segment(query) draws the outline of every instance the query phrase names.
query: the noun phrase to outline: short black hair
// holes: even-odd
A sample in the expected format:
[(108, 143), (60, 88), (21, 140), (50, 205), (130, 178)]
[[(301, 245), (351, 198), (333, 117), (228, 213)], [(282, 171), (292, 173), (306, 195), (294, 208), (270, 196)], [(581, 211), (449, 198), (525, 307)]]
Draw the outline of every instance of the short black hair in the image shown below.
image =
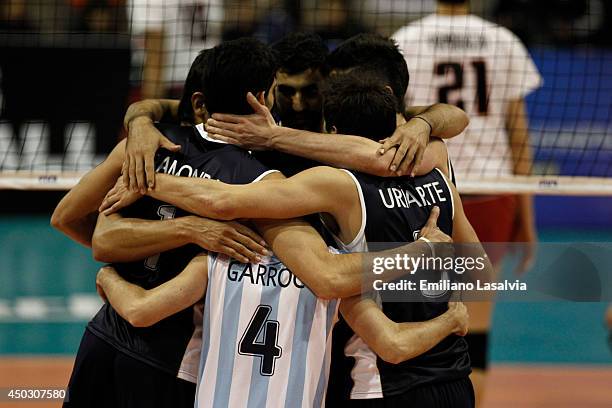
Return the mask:
[(180, 121), (184, 122), (193, 123), (194, 121), (194, 115), (191, 103), (191, 98), (194, 92), (202, 91), (202, 80), (204, 69), (206, 65), (206, 59), (212, 49), (205, 49), (200, 52), (193, 62), (191, 66), (185, 82), (181, 99), (179, 103), (178, 112)]
[(271, 48), (260, 41), (253, 38), (242, 38), (235, 40), (227, 41), (200, 53), (192, 65), (186, 81), (182, 100), (179, 106), (181, 119), (190, 118), (193, 122), (193, 113), (191, 107), (191, 97), (194, 92), (203, 92), (205, 107), (209, 113), (224, 112), (238, 114), (245, 114), (252, 113), (252, 109), (246, 100), (247, 91), (255, 94), (268, 91), (273, 82), (277, 66), (275, 56)]
[(374, 140), (379, 140), (392, 135), (396, 128), (396, 115), (398, 111), (398, 104), (396, 98), (376, 73), (361, 70), (344, 75), (339, 75), (331, 77), (326, 81), (323, 92), (324, 99), (323, 108), (326, 130), (330, 132), (333, 125), (339, 133), (361, 136)]
[(438, 0), (438, 2), (446, 4), (454, 4), (454, 5), (467, 3), (470, 0)]
[(277, 57), (279, 70), (283, 71), (290, 75), (295, 75), (310, 69), (323, 71), (325, 74), (326, 59), (329, 52), (327, 47), (319, 35), (312, 33), (296, 32), (288, 35), (272, 45)]
[(328, 62), (330, 70), (351, 70), (359, 67), (374, 71), (391, 87), (400, 104), (402, 105), (409, 82), (409, 74), (406, 62), (395, 41), (377, 34), (363, 33), (350, 38), (344, 42), (329, 55)]

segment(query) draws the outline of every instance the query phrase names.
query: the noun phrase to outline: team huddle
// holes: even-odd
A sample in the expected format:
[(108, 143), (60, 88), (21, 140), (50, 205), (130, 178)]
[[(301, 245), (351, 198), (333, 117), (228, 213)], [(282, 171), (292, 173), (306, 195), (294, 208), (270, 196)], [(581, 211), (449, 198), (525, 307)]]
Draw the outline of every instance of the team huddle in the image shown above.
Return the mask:
[[(453, 170), (443, 140), (460, 134), (468, 123), (463, 111), (443, 103), (422, 108), (403, 106), (409, 82), (408, 66), (393, 40), (365, 33), (345, 41), (330, 53), (317, 35), (295, 33), (270, 47), (252, 38), (229, 41), (202, 51), (192, 63), (180, 101), (145, 101), (130, 108), (126, 120), (130, 132), (102, 164), (88, 173), (60, 202), (51, 222), (72, 238), (92, 248), (95, 258), (110, 264), (100, 270), (95, 283), (105, 303), (85, 329), (68, 388), (66, 407), (285, 407), (357, 406), (474, 407), (467, 342), (468, 315), (463, 304), (451, 301), (451, 292), (417, 302), (384, 302), (373, 293), (362, 293), (369, 242), (399, 242), (393, 252), (416, 256), (433, 255), (433, 243), (479, 243), (465, 213), (454, 183)], [(248, 140), (237, 140), (241, 131), (256, 122), (260, 125)], [(435, 201), (424, 195), (434, 187)], [(408, 203), (408, 196), (417, 197), (418, 205)]]

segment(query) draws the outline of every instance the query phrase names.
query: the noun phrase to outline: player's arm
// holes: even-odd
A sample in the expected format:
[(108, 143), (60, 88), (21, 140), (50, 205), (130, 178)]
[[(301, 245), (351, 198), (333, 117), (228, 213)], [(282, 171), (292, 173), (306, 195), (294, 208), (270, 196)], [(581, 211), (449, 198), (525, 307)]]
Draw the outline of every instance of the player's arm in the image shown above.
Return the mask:
[(137, 126), (136, 119), (148, 119), (147, 123), (152, 125), (153, 122), (163, 121), (178, 122), (178, 111), (179, 101), (177, 100), (165, 99), (146, 99), (132, 103), (129, 106), (124, 117), (124, 128), (129, 131), (131, 126)]
[(201, 299), (206, 291), (208, 279), (207, 254), (200, 254), (192, 259), (186, 267), (179, 275), (157, 287), (147, 290), (124, 279), (111, 267), (105, 267), (100, 270), (96, 279), (96, 283), (101, 293), (110, 303), (116, 311), (134, 327), (148, 327), (194, 304)]
[(107, 192), (111, 189), (120, 175), (124, 156), (125, 142), (121, 141), (113, 150), (104, 162), (86, 174), (62, 199), (53, 212), (51, 219), (51, 225), (84, 246), (91, 247), (91, 241), (98, 213), (98, 208)]
[(430, 151), (428, 156), (426, 147), (432, 136), (444, 139), (455, 137), (465, 129), (469, 123), (469, 118), (464, 111), (452, 105), (439, 103), (427, 107), (423, 106), (408, 107), (406, 114), (408, 121), (397, 129), (392, 136), (384, 140), (381, 151), (385, 152), (390, 149), (395, 148), (395, 153), (390, 164), (390, 169), (396, 170), (401, 174), (425, 174), (432, 169), (426, 166), (429, 160), (434, 160), (438, 157)]
[[(472, 274), (466, 277), (467, 281), (474, 282), (477, 280), (484, 282), (491, 282), (494, 276), (493, 267), (474, 229), (468, 219), (463, 208), (461, 198), (456, 188), (452, 183), (448, 182), (453, 196), (453, 204), (454, 210), (452, 240), (455, 244), (455, 256), (473, 259), (481, 259), (484, 266), (482, 269), (474, 269)], [(485, 296), (490, 294), (486, 292)]]
[(469, 117), (463, 110), (453, 105), (441, 103), (437, 103), (430, 106), (413, 106), (406, 108), (406, 116), (409, 120), (420, 118), (425, 122), (431, 126), (431, 136), (446, 139), (455, 137), (465, 130), (469, 123)]
[[(431, 254), (429, 245), (421, 240), (387, 251), (363, 253), (334, 254), (329, 251), (326, 244), (318, 233), (307, 223), (298, 219), (292, 220), (259, 220), (255, 221), (257, 229), (268, 243), (274, 254), (303, 282), (311, 289), (316, 296), (326, 299), (344, 298), (359, 295), (364, 287), (372, 288), (374, 280), (393, 281), (412, 271), (408, 269), (395, 271), (391, 270), (387, 271), (382, 275), (376, 275), (368, 271), (368, 265), (373, 265), (373, 258), (380, 257), (391, 257), (407, 255), (414, 258)], [(422, 231), (423, 235), (432, 242), (443, 242), (439, 229), (435, 228), (439, 211), (433, 211), (429, 219)]]
[(388, 363), (397, 364), (425, 353), (451, 334), (466, 335), (468, 330), (468, 315), (466, 307), (461, 303), (449, 302), (449, 309), (443, 314), (426, 322), (409, 322), (397, 323), (389, 319), (372, 299), (357, 296), (341, 301), (340, 310), (346, 321), (357, 335), (381, 358)]
[[(509, 103), (506, 119), (506, 127), (508, 132), (514, 169), (514, 173), (518, 175), (530, 175), (533, 163), (532, 154), (529, 141), (527, 117), (524, 100), (525, 99), (521, 98)], [(529, 244), (525, 246), (526, 251), (521, 263), (520, 270), (524, 272), (532, 261), (535, 255), (535, 249), (533, 244), (537, 241), (537, 235), (535, 221), (533, 198), (531, 194), (520, 194), (518, 198), (517, 228), (515, 240), (519, 242), (525, 242)]]
[(142, 95), (146, 98), (157, 98), (162, 96), (164, 89), (163, 79), (164, 63), (164, 32), (162, 28), (156, 29), (148, 29), (144, 35), (144, 48), (146, 52), (145, 60), (143, 69), (142, 88)]
[[(288, 179), (277, 173), (270, 174), (263, 181), (242, 185), (232, 185), (209, 179), (180, 177), (163, 174), (158, 174), (155, 188), (147, 191), (147, 195), (159, 200), (172, 204), (190, 213), (221, 220), (231, 220), (239, 218), (262, 218), (285, 219), (321, 212), (335, 215), (348, 209), (343, 203), (352, 203), (359, 204), (354, 198), (356, 190), (354, 183), (344, 171), (328, 167), (320, 166), (303, 171)], [(124, 186), (118, 185), (109, 194), (102, 207), (105, 213), (111, 213), (131, 203), (135, 196), (125, 190)]]
[(319, 297), (325, 299), (334, 299), (354, 296), (361, 293), (363, 287), (372, 287), (373, 280), (392, 281), (411, 271), (405, 270), (395, 274), (391, 271), (383, 275), (365, 274), (366, 265), (372, 265), (372, 258), (378, 256), (395, 256), (395, 254), (406, 254), (411, 257), (418, 257), (424, 254), (430, 254), (428, 245), (422, 241), (416, 241), (388, 252), (356, 253), (338, 254), (330, 253), (326, 244), (318, 233), (310, 224), (298, 219), (291, 220), (259, 220), (255, 221), (257, 229), (268, 243), (273, 252), (283, 263), (290, 270)]
[[(159, 175), (155, 188), (149, 194), (196, 214), (229, 219), (237, 217), (282, 219), (318, 212), (330, 212), (338, 221), (347, 217), (337, 216), (341, 212), (361, 213), (350, 205), (361, 206), (355, 198), (357, 188), (346, 172), (330, 168), (320, 167), (310, 169), (286, 180), (267, 180), (272, 177), (283, 177), (278, 173), (273, 173), (263, 181), (242, 186), (228, 185), (217, 181)], [(334, 298), (351, 296), (359, 294), (363, 285), (370, 286), (374, 279), (388, 281), (398, 279), (411, 270), (390, 271), (383, 276), (363, 273), (364, 265), (372, 265), (372, 257), (383, 256), (407, 255), (415, 258), (430, 253), (430, 247), (424, 241), (418, 241), (390, 251), (378, 253), (333, 255), (329, 253), (327, 246), (318, 233), (308, 224), (298, 220), (258, 221), (256, 226), (274, 253), (318, 296), (324, 298)], [(446, 242), (436, 226), (438, 211), (434, 210), (423, 231), (431, 231), (431, 235), (424, 236), (434, 242)], [(116, 209), (112, 195), (108, 204), (111, 210)], [(342, 226), (341, 230), (346, 231), (348, 226)]]
[[(209, 133), (218, 139), (250, 149), (268, 148), (311, 159), (337, 167), (341, 167), (381, 176), (397, 176), (396, 169), (391, 167), (395, 152), (388, 148), (381, 154), (381, 144), (362, 137), (342, 135), (321, 134), (277, 126), (267, 107), (257, 101), (257, 99), (250, 93), (246, 98), (256, 114), (246, 116), (226, 114), (213, 114), (213, 119), (208, 120), (206, 128)], [(412, 157), (423, 158), (430, 132), (430, 126), (421, 119), (414, 119), (399, 127), (396, 133), (406, 137), (414, 142), (418, 141)], [(436, 131), (442, 129), (444, 134), (450, 133), (445, 124), (437, 124), (438, 114), (425, 119), (434, 121), (431, 128)], [(460, 111), (461, 118), (468, 118), (461, 110), (451, 107), (443, 109), (452, 112), (451, 116)], [(445, 118), (448, 122), (460, 122), (461, 119)], [(404, 174), (408, 174), (409, 166), (405, 166)], [(412, 134), (418, 131), (419, 135)]]
[(223, 222), (195, 216), (188, 216), (164, 220), (146, 220), (134, 218), (125, 218), (118, 214), (105, 215), (100, 213), (92, 240), (92, 252), (95, 259), (102, 262), (126, 262), (138, 260), (189, 244), (195, 244), (206, 250), (226, 254), (242, 262), (258, 262), (261, 256), (266, 255), (265, 242), (261, 237), (249, 228), (237, 222)]

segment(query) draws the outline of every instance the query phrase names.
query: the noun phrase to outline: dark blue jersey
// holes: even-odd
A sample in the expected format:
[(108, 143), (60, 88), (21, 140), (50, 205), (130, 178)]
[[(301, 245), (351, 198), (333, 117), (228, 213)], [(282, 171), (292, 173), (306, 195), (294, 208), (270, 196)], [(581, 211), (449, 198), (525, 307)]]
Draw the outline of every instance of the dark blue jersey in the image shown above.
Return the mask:
[[(246, 151), (234, 146), (209, 139), (201, 126), (195, 127), (157, 124), (158, 129), (174, 143), (181, 145), (181, 150), (176, 154), (160, 148), (155, 157), (156, 172), (179, 176), (215, 179), (231, 184), (248, 184), (265, 175), (269, 170)], [(109, 304), (105, 304), (88, 326), (94, 333), (124, 352), (171, 374), (176, 375), (184, 355), (186, 347), (194, 332), (194, 315), (192, 306), (147, 328), (134, 328), (117, 313)], [(119, 274), (128, 281), (147, 289), (158, 286), (178, 275), (201, 249), (194, 245), (187, 245), (140, 261), (114, 264)], [(124, 217), (158, 220), (175, 218), (188, 215), (185, 211), (163, 202), (148, 197), (144, 197), (122, 211)]]
[[(433, 205), (441, 208), (437, 226), (446, 234), (452, 235), (453, 219), (453, 196), (449, 184), (440, 171), (436, 169), (426, 175), (417, 177), (384, 178), (358, 173), (350, 173), (358, 188), (364, 216), (362, 232), (351, 243), (341, 246), (348, 251), (357, 252), (375, 249), (373, 243), (385, 243), (387, 248), (415, 240), (428, 219)], [(467, 376), (470, 372), (470, 364), (467, 352), (467, 345), (462, 337), (451, 335), (423, 355), (397, 365), (386, 363), (369, 351), (369, 357), (363, 358), (365, 345), (356, 336), (350, 337), (344, 323), (337, 326), (338, 335), (333, 342), (340, 341), (345, 344), (334, 348), (346, 352), (344, 363), (336, 362), (332, 365), (338, 369), (337, 376), (346, 376), (351, 369), (353, 383), (348, 386), (339, 382), (346, 398), (346, 391), (352, 388), (353, 397), (367, 395), (371, 398), (401, 394), (407, 390), (420, 385), (448, 381)], [(449, 294), (438, 301), (390, 302), (382, 302), (383, 311), (390, 319), (397, 322), (417, 322), (431, 320), (447, 311)], [(374, 380), (367, 382), (362, 379), (379, 377), (380, 381)], [(338, 390), (330, 390), (331, 395), (342, 395)], [(335, 359), (343, 358), (334, 354)]]

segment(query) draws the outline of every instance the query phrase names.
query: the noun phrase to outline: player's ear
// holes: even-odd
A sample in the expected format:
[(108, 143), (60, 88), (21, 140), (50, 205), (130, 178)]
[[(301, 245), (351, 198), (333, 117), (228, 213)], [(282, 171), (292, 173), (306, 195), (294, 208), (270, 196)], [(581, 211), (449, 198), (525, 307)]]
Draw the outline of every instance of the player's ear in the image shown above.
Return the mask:
[(205, 106), (204, 101), (204, 96), (202, 92), (194, 92), (191, 97), (191, 104), (196, 120), (201, 122), (205, 121), (208, 117), (208, 113)]
[(385, 84), (384, 89), (387, 91), (391, 94), (394, 95), (393, 89), (390, 87), (392, 86), (386, 85)]

